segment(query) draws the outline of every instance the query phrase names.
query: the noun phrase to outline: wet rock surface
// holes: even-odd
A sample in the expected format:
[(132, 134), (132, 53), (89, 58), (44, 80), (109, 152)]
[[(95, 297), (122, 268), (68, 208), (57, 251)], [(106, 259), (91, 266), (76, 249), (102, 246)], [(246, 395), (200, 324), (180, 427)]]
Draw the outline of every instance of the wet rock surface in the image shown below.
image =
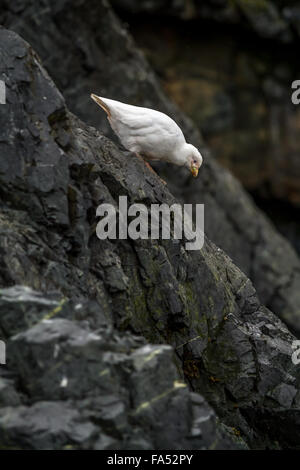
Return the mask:
[(221, 1), (209, 0), (204, 2), (200, 0), (192, 0), (188, 2), (184, 0), (171, 0), (167, 1), (145, 0), (111, 0), (111, 4), (118, 10), (128, 12), (132, 14), (140, 14), (144, 13), (151, 14), (171, 15), (185, 20), (196, 19), (207, 19), (222, 23), (233, 25), (241, 24), (251, 31), (264, 38), (275, 39), (279, 42), (290, 43), (298, 37), (300, 32), (299, 23), (299, 7), (294, 0), (289, 0), (284, 2), (275, 0), (256, 0), (252, 1), (244, 0), (219, 0)]
[[(7, 366), (1, 368), (0, 396), (2, 400), (0, 416), (1, 446), (11, 448), (186, 448), (236, 448), (247, 445), (256, 448), (293, 448), (299, 446), (299, 393), (300, 370), (291, 360), (293, 337), (280, 320), (261, 304), (249, 279), (236, 267), (225, 253), (206, 238), (202, 251), (190, 252), (185, 250), (185, 240), (99, 240), (95, 235), (96, 206), (107, 201), (117, 206), (119, 195), (127, 195), (129, 204), (172, 203), (176, 200), (167, 187), (134, 156), (121, 150), (102, 134), (82, 122), (67, 110), (63, 99), (31, 48), (13, 32), (0, 28), (0, 76), (7, 83), (7, 104), (0, 107), (1, 256), (0, 275), (0, 335), (7, 343)], [(207, 166), (207, 175), (214, 167), (223, 185), (221, 172), (211, 161)], [(192, 393), (181, 384), (184, 378)], [(227, 176), (233, 187), (240, 188)]]
[[(256, 207), (237, 181), (216, 163), (205, 146), (197, 129), (188, 118), (167, 99), (151, 69), (140, 52), (136, 48), (130, 36), (105, 1), (95, 0), (56, 1), (55, 6), (49, 1), (33, 4), (20, 0), (17, 9), (9, 2), (4, 1), (0, 21), (18, 32), (34, 47), (41, 57), (45, 66), (62, 92), (71, 110), (87, 123), (96, 126), (107, 136), (114, 139), (105, 115), (89, 98), (91, 92), (139, 105), (156, 108), (172, 116), (182, 128), (188, 140), (200, 148), (204, 155), (205, 162), (197, 181), (179, 168), (159, 166), (158, 171), (168, 183), (168, 187), (173, 195), (183, 203), (205, 203), (205, 232), (210, 239), (228, 253), (233, 260), (252, 281), (262, 302), (279, 316), (298, 334), (300, 330), (300, 292), (298, 287), (300, 282), (300, 263), (296, 253)], [(53, 114), (54, 132), (62, 147), (67, 150), (70, 145), (67, 131), (57, 126)], [(48, 211), (48, 217), (60, 217), (63, 225), (66, 220), (66, 207), (59, 210), (52, 206)], [(81, 245), (80, 232), (71, 234), (68, 242), (71, 252), (76, 244)], [(72, 186), (69, 190), (69, 200), (74, 200), (81, 207), (77, 188)], [(66, 173), (61, 175), (61, 195), (66, 189)], [(132, 178), (129, 168), (127, 181), (135, 187), (137, 179)], [(65, 200), (61, 197), (57, 204), (62, 205)], [(61, 164), (59, 173), (66, 171)], [(88, 173), (89, 163), (83, 172)], [(57, 162), (62, 158), (57, 154)], [(80, 214), (76, 214), (76, 218), (80, 219)]]
[(1, 448), (44, 449), (120, 449), (246, 448), (241, 439), (237, 439), (231, 429), (220, 425), (213, 410), (201, 396), (188, 391), (187, 387), (180, 379), (174, 363), (172, 347), (165, 345), (150, 345), (142, 338), (126, 333), (119, 334), (110, 324), (109, 318), (101, 324), (101, 312), (98, 307), (98, 324), (96, 329), (90, 314), (94, 307), (88, 303), (73, 304), (55, 293), (47, 297), (27, 287), (19, 286), (1, 290), (1, 313), (9, 310), (11, 319), (31, 310), (32, 327), (24, 328), (20, 333), (10, 336), (11, 331), (6, 330), (9, 371), (0, 369), (0, 410)]

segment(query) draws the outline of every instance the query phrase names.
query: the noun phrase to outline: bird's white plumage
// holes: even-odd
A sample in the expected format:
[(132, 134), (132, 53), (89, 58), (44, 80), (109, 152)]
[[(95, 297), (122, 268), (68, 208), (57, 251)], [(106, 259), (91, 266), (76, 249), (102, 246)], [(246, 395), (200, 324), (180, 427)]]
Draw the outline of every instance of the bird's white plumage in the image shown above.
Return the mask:
[(173, 163), (177, 165), (186, 165), (188, 168), (196, 162), (198, 170), (202, 163), (202, 157), (196, 148), (186, 142), (185, 138), (180, 128), (173, 119), (161, 112), (151, 109), (127, 104), (114, 100), (102, 97), (92, 94), (91, 96), (94, 101), (105, 110), (112, 128), (119, 138), (125, 148), (140, 155), (148, 160), (159, 160)]
[(119, 138), (124, 146), (129, 150), (140, 154), (147, 159), (154, 160), (162, 160), (169, 161), (170, 156), (172, 156), (174, 148), (181, 146), (186, 142), (184, 136), (178, 125), (168, 115), (155, 110), (126, 104), (110, 99), (100, 97), (102, 101), (106, 104), (110, 112), (109, 120), (112, 128)]

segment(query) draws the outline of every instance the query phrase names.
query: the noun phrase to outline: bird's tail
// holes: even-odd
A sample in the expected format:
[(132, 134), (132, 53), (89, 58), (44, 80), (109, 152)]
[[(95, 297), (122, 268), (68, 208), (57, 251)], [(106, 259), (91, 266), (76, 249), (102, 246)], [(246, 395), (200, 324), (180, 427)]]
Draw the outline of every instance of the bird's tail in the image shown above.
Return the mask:
[(100, 97), (94, 94), (91, 94), (91, 98), (107, 113), (108, 117), (111, 117), (111, 113), (109, 108)]

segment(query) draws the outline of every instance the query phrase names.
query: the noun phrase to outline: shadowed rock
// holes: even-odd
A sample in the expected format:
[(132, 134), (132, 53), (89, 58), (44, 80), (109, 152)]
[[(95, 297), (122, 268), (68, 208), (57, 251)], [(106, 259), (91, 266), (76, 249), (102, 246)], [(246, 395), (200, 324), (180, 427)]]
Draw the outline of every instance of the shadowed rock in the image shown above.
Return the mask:
[(9, 373), (1, 368), (0, 385), (1, 412), (0, 423), (1, 436), (0, 441), (1, 448), (44, 449), (188, 449), (210, 448), (229, 449), (248, 447), (237, 437), (231, 429), (217, 423), (215, 412), (200, 395), (188, 391), (187, 386), (180, 380), (174, 364), (172, 347), (165, 345), (148, 345), (143, 338), (125, 333), (121, 335), (109, 325), (109, 321), (95, 329), (90, 313), (93, 306), (88, 303), (75, 305), (53, 293), (49, 297), (28, 288), (19, 286), (0, 290), (1, 312), (9, 310), (12, 318), (31, 309), (33, 326), (8, 339)]
[(288, 0), (284, 3), (275, 1), (265, 0), (264, 1), (226, 0), (217, 1), (211, 0), (204, 2), (200, 0), (193, 0), (189, 2), (182, 0), (161, 1), (153, 0), (111, 0), (111, 4), (122, 11), (130, 12), (132, 14), (158, 14), (174, 16), (186, 20), (196, 19), (209, 20), (234, 26), (238, 24), (248, 29), (263, 38), (274, 39), (279, 42), (290, 43), (298, 37), (300, 32), (299, 13), (299, 7), (293, 0)]

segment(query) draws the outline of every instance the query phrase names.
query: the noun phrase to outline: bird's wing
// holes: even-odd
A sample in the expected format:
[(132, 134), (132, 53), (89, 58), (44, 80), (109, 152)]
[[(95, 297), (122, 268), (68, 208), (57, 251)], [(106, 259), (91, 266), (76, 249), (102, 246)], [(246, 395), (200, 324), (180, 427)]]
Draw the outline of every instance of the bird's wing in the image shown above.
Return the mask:
[[(146, 108), (130, 105), (106, 98), (100, 97), (95, 97), (99, 99), (92, 98), (106, 111), (111, 125), (114, 131), (118, 136), (125, 147), (132, 151), (140, 152), (153, 157), (153, 149), (156, 148), (160, 141), (164, 142), (168, 141), (174, 145), (185, 141), (182, 131), (176, 123), (168, 116), (158, 111)], [(172, 149), (166, 149), (169, 151)]]

